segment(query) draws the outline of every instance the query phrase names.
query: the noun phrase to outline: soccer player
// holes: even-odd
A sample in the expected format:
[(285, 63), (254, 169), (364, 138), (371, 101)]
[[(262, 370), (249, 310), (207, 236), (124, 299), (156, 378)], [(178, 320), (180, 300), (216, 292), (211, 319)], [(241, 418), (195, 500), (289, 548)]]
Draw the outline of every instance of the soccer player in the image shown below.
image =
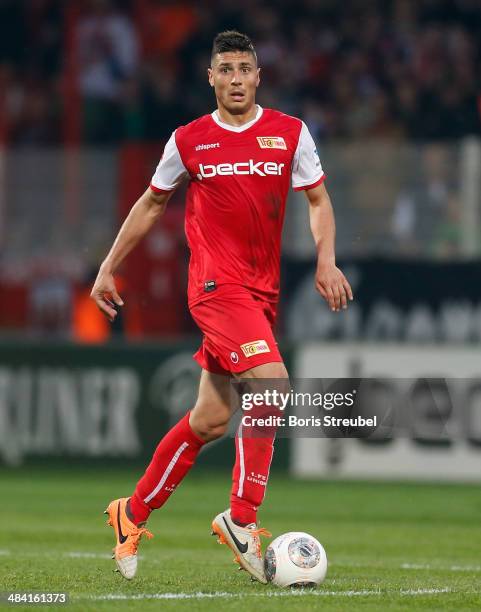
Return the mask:
[[(336, 266), (334, 246), (335, 226), (331, 203), (324, 184), (325, 177), (312, 137), (303, 121), (254, 103), (260, 76), (255, 49), (248, 36), (231, 30), (215, 36), (208, 78), (217, 99), (217, 110), (173, 131), (148, 189), (133, 206), (100, 270), (90, 296), (112, 322), (123, 303), (115, 287), (114, 274), (120, 263), (163, 213), (171, 195), (182, 181), (188, 180), (185, 227), (190, 252), (188, 299), (190, 311), (204, 338), (194, 357), (202, 369), (196, 405), (161, 439), (148, 466), (131, 496), (111, 501), (106, 511), (116, 536), (114, 556), (120, 574), (130, 580), (137, 572), (137, 551), (141, 535), (153, 536), (144, 526), (151, 512), (164, 504), (193, 465), (202, 446), (225, 434), (231, 415), (229, 392), (231, 378), (287, 380), (288, 375), (273, 334), (279, 291), (281, 231), (289, 186), (305, 192), (309, 205), (310, 225), (317, 250), (316, 288), (334, 312), (346, 308), (353, 295), (348, 281)], [(212, 531), (233, 550), (238, 563), (258, 581), (265, 583), (259, 535), (271, 535), (257, 525), (257, 511), (264, 498), (273, 451), (273, 434), (266, 437), (244, 436), (239, 430), (236, 437), (236, 454), (229, 509), (214, 517)]]

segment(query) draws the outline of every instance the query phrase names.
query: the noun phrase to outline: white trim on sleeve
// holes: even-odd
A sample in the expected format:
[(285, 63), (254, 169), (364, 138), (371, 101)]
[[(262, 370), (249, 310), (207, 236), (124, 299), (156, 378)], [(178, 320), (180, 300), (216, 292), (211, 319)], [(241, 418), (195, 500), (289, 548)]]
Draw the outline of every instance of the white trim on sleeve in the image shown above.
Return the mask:
[(163, 154), (159, 162), (151, 181), (153, 187), (163, 191), (170, 191), (174, 189), (188, 176), (188, 172), (183, 163), (179, 153), (175, 138), (175, 130), (165, 145)]
[(294, 189), (297, 189), (318, 183), (324, 174), (315, 143), (305, 123), (302, 121), (302, 126), (300, 131), (298, 144), (293, 158), (292, 167), (292, 185)]

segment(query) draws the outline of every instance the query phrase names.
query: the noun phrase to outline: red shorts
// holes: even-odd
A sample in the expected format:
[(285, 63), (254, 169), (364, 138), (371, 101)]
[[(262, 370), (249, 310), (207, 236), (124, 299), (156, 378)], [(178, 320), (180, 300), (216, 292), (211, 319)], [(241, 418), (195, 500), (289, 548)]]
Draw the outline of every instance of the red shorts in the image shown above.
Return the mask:
[(239, 373), (266, 363), (283, 361), (273, 334), (273, 327), (276, 316), (276, 305), (256, 298), (246, 289), (237, 285), (225, 285), (217, 288), (214, 296), (191, 307), (191, 315), (203, 334), (203, 343), (193, 358), (207, 371), (218, 374)]

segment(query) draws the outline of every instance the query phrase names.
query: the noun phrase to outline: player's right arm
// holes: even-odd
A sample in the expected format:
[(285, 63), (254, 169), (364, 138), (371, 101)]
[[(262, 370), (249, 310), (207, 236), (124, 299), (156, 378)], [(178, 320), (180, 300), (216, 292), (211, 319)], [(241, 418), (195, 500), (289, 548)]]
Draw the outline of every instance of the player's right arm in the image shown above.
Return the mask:
[(163, 155), (157, 167), (150, 186), (134, 205), (119, 232), (109, 253), (102, 264), (90, 295), (99, 308), (111, 322), (115, 319), (117, 313), (114, 305), (122, 306), (123, 302), (115, 287), (114, 274), (119, 265), (140, 240), (146, 235), (156, 221), (164, 212), (169, 198), (181, 182), (188, 177), (188, 173), (179, 154), (176, 141), (176, 131), (174, 131), (165, 146)]
[(173, 192), (161, 193), (155, 193), (150, 186), (133, 206), (123, 224), (107, 256), (101, 265), (95, 282), (91, 292), (91, 297), (96, 303), (99, 308), (112, 323), (117, 313), (113, 305), (123, 306), (123, 302), (116, 289), (114, 277), (114, 273), (127, 255), (148, 232), (156, 221), (164, 212), (168, 201)]

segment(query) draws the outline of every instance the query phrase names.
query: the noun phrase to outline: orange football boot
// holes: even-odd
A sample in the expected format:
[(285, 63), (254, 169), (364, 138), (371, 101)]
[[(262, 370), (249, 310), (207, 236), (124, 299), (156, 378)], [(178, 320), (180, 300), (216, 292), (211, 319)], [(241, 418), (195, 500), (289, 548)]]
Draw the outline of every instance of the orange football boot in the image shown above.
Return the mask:
[(145, 534), (147, 538), (151, 539), (154, 535), (144, 527), (139, 527), (132, 522), (128, 517), (126, 513), (126, 506), (130, 498), (120, 498), (111, 502), (103, 514), (108, 514), (109, 518), (106, 524), (113, 527), (117, 542), (113, 552), (112, 558), (115, 560), (118, 570), (123, 577), (129, 580), (133, 578), (137, 571), (137, 550), (142, 535)]

